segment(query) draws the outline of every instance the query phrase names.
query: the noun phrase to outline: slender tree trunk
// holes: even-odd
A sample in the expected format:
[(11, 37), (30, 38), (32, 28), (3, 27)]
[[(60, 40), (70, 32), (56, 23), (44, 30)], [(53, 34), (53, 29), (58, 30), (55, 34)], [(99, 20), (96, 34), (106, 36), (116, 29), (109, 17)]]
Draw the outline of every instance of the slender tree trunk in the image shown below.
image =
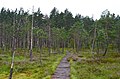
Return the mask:
[(13, 53), (11, 66), (10, 72), (9, 79), (12, 79), (13, 70), (14, 60), (15, 50)]
[(40, 54), (40, 64), (42, 64), (42, 48), (40, 44), (40, 40), (41, 41), (38, 37), (37, 39), (37, 48), (40, 50), (38, 51)]
[(103, 55), (104, 57), (106, 55), (108, 48), (106, 48)]
[(96, 26), (94, 30), (94, 35), (92, 43), (91, 53), (93, 54), (94, 53), (94, 49), (96, 37)]
[(107, 35), (106, 44), (105, 50), (103, 55), (104, 57), (107, 53), (108, 49), (108, 44), (109, 46), (108, 41), (108, 37)]
[(29, 51), (30, 47), (30, 34), (28, 30), (27, 37), (27, 48)]
[[(25, 44), (26, 46), (26, 38), (25, 40), (26, 35), (25, 34), (23, 41), (23, 49), (27, 48), (26, 47)], [(22, 45), (21, 44), (21, 46), (22, 46)]]
[(117, 45), (118, 49), (119, 54), (120, 52), (120, 40), (118, 40), (118, 47)]
[(10, 71), (9, 79), (12, 79), (13, 70), (14, 62), (15, 51), (14, 47), (13, 49), (12, 52), (13, 50), (12, 59)]
[(61, 41), (57, 40), (57, 50), (59, 54), (60, 52), (60, 42)]
[(117, 49), (119, 54), (120, 52), (120, 29), (119, 31), (118, 34), (119, 32), (117, 39)]
[[(1, 49), (2, 49), (2, 52), (4, 54), (4, 49), (5, 49), (5, 34), (4, 31), (5, 29), (4, 29), (4, 26), (2, 25), (2, 28), (1, 31), (2, 33), (1, 33)], [(3, 23), (4, 24), (4, 23)]]
[(30, 43), (31, 41), (30, 46), (30, 61), (32, 61), (32, 54), (33, 42), (33, 31), (34, 19), (34, 5), (33, 8), (32, 20), (31, 33), (31, 39)]
[(76, 51), (78, 54), (79, 50), (79, 38), (77, 36), (76, 43)]
[(99, 50), (100, 46), (99, 45), (99, 41), (97, 41), (97, 54), (99, 54)]
[(106, 36), (105, 40), (106, 44), (105, 49), (103, 56), (105, 56), (107, 54), (109, 43), (108, 30), (108, 26), (106, 26), (105, 30), (106, 30), (105, 34)]
[(13, 70), (14, 62), (14, 58), (15, 54), (16, 44), (15, 46), (16, 40), (14, 36), (13, 37), (13, 41), (12, 52), (12, 56), (11, 67), (10, 72), (9, 79), (12, 79)]
[(5, 49), (5, 45), (3, 39), (2, 41), (2, 53), (4, 54)]
[(64, 53), (64, 49), (65, 45), (64, 43), (66, 42), (62, 41), (62, 53)]
[(48, 49), (49, 55), (50, 57), (51, 47), (51, 29), (49, 24), (48, 29), (48, 33), (49, 31), (48, 36)]
[(73, 49), (77, 48), (76, 47), (76, 44), (75, 37), (74, 38), (74, 42)]
[(14, 63), (14, 59), (16, 46), (16, 40), (15, 35), (16, 31), (15, 27), (16, 21), (16, 15), (14, 18), (13, 27), (14, 25), (13, 34), (12, 39), (13, 37), (12, 42), (12, 57), (11, 66), (10, 70), (9, 79), (12, 79), (13, 69)]

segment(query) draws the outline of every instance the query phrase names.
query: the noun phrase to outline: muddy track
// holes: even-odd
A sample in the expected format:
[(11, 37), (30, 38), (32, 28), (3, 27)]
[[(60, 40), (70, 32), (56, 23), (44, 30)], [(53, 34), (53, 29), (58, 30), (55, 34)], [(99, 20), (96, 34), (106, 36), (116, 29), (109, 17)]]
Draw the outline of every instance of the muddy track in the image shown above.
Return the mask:
[(55, 73), (53, 74), (51, 79), (70, 79), (70, 64), (67, 60), (68, 56), (69, 58), (70, 53), (67, 53), (65, 57), (62, 59), (60, 63), (56, 69)]

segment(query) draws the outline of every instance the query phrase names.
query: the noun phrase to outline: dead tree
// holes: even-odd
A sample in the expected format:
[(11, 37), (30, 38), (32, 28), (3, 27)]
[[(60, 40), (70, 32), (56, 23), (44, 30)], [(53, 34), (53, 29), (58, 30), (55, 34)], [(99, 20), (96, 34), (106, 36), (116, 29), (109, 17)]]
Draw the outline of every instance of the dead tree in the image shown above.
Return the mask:
[(9, 79), (12, 79), (13, 70), (14, 62), (15, 53), (16, 45), (16, 40), (15, 35), (16, 31), (15, 27), (16, 21), (16, 16), (15, 14), (13, 25), (13, 30), (12, 43), (12, 57), (11, 66), (10, 70)]
[[(14, 60), (15, 52), (15, 48), (13, 48), (13, 50), (11, 51), (13, 51), (11, 64), (10, 72), (9, 79), (12, 79), (13, 70)], [(13, 36), (13, 40), (14, 42), (14, 38)], [(14, 43), (13, 42), (13, 44), (14, 44)], [(13, 47), (14, 47), (14, 46), (13, 45)]]

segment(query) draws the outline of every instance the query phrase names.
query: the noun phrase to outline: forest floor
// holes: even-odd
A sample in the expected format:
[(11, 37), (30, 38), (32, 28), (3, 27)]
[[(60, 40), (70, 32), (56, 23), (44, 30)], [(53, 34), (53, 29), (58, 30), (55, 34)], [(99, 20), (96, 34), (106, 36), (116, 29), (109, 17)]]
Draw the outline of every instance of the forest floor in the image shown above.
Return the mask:
[[(115, 52), (114, 50), (112, 51), (107, 51), (109, 52), (105, 55), (107, 56), (101, 56), (104, 54), (94, 54), (94, 59), (93, 57), (89, 50), (83, 50), (78, 53), (77, 54), (74, 50), (68, 49), (67, 50), (71, 53), (67, 53), (66, 55), (66, 51), (63, 53), (51, 53), (50, 57), (49, 54), (47, 51), (47, 49), (46, 49), (41, 52), (43, 52), (42, 55), (41, 60), (42, 58), (42, 65), (40, 62), (40, 54), (38, 51), (34, 51), (33, 54), (33, 60), (31, 63), (29, 60), (29, 53), (26, 53), (25, 55), (25, 51), (19, 50), (20, 51), (16, 51), (15, 56), (14, 66), (13, 79), (64, 79), (60, 77), (66, 77), (65, 79), (101, 79), (120, 79), (120, 53)], [(11, 60), (10, 50), (4, 53), (6, 54), (0, 54), (0, 79), (8, 79), (9, 75)], [(55, 78), (58, 77), (60, 78)]]
[(107, 56), (103, 56), (102, 57), (103, 53), (98, 54), (94, 54), (94, 57), (92, 57), (92, 53), (91, 55), (89, 50), (84, 50), (86, 51), (82, 51), (82, 52), (71, 55), (70, 59), (69, 57), (71, 67), (70, 65), (71, 74), (70, 72), (71, 75), (70, 78), (73, 79), (120, 79), (120, 53), (118, 53), (114, 51), (107, 51), (109, 52), (105, 55)]
[[(15, 56), (14, 66), (13, 77), (12, 79), (51, 79), (51, 75), (55, 72), (56, 68), (62, 59), (65, 55), (64, 53), (51, 53), (49, 57), (49, 54), (46, 49), (44, 51), (43, 49), (42, 58), (42, 65), (40, 62), (40, 53), (38, 51), (34, 51), (33, 54), (33, 59), (32, 63), (30, 60), (29, 62), (29, 53), (26, 53), (26, 57), (24, 54), (24, 51), (19, 50), (19, 51), (20, 52), (16, 51)], [(2, 56), (1, 54), (0, 57), (0, 79), (8, 79), (9, 75), (10, 67), (11, 59), (11, 55), (6, 53), (6, 55)]]

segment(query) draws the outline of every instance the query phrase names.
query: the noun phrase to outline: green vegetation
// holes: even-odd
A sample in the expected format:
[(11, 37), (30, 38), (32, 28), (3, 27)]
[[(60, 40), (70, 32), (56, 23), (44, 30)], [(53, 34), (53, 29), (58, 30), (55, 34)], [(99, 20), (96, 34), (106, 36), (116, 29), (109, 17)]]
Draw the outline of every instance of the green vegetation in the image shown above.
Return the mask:
[[(14, 61), (15, 67), (14, 65), (13, 79), (50, 79), (52, 74), (56, 71), (55, 70), (61, 59), (66, 54), (56, 54), (52, 53), (49, 57), (47, 54), (48, 53), (42, 53), (42, 64), (40, 64), (40, 61), (38, 61), (40, 57), (38, 56), (40, 56), (38, 52), (33, 52), (34, 54), (34, 61), (30, 62), (28, 57), (25, 58), (22, 54), (22, 53), (17, 56), (15, 58), (15, 63)], [(8, 79), (10, 67), (10, 62), (11, 58), (10, 55), (5, 55), (8, 57), (3, 56), (5, 57), (0, 57), (1, 58), (0, 63), (0, 78), (3, 79)], [(17, 53), (15, 54), (17, 55)]]
[[(97, 56), (97, 54), (94, 58), (88, 54), (90, 53), (88, 52), (81, 52), (80, 55), (84, 56), (80, 58), (80, 61), (73, 61), (73, 59), (70, 60), (71, 66), (71, 79), (120, 79), (120, 60), (119, 62), (120, 58), (120, 54), (115, 52), (113, 53), (114, 52), (109, 52), (106, 57), (101, 56)], [(76, 55), (76, 56), (80, 56), (78, 55), (80, 54)]]
[(0, 78), (5, 79), (7, 79), (9, 75), (13, 73), (13, 79), (49, 79), (54, 72), (57, 66), (61, 59), (64, 55), (66, 51), (64, 50), (66, 50), (75, 54), (68, 58), (68, 62), (69, 60), (71, 64), (71, 78), (74, 79), (119, 79), (120, 75), (120, 62), (119, 64), (120, 56), (120, 16), (113, 13), (111, 13), (106, 8), (106, 10), (102, 12), (100, 19), (96, 20), (95, 21), (92, 17), (79, 15), (78, 13), (74, 18), (72, 13), (67, 9), (66, 9), (62, 12), (60, 12), (54, 7), (49, 16), (41, 13), (40, 8), (35, 12), (34, 11), (34, 7), (31, 15), (31, 12), (26, 11), (22, 8), (14, 10), (7, 9), (3, 7), (0, 11)]

